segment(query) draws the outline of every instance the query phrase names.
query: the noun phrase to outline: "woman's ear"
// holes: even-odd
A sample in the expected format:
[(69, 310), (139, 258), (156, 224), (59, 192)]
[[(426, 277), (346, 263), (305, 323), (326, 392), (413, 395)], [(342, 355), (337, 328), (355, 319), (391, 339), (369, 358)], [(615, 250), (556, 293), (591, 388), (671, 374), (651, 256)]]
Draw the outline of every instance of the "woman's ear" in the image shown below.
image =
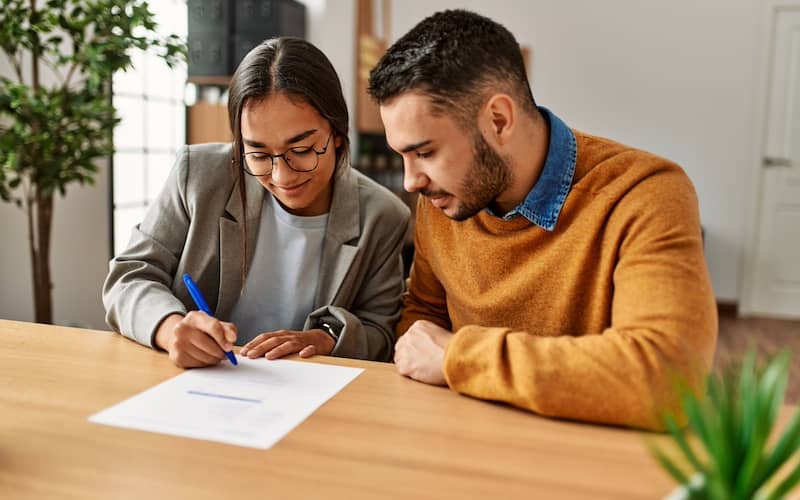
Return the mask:
[(489, 132), (501, 146), (508, 143), (514, 128), (516, 121), (516, 107), (513, 100), (508, 94), (494, 94), (487, 102), (484, 108), (484, 114), (489, 124)]

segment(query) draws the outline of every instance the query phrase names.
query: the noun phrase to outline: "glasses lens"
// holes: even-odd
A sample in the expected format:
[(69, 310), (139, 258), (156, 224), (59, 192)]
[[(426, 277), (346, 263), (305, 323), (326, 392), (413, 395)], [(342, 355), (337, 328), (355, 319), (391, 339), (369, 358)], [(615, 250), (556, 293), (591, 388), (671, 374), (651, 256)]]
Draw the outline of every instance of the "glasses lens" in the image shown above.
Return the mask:
[(300, 172), (308, 172), (316, 169), (319, 161), (319, 156), (327, 151), (328, 144), (332, 135), (331, 133), (322, 151), (317, 151), (312, 147), (306, 147), (290, 149), (281, 155), (272, 156), (268, 154), (259, 152), (249, 153), (244, 155), (244, 167), (245, 171), (252, 175), (261, 176), (270, 175), (276, 163), (282, 158), (288, 167), (293, 170)]
[(254, 175), (265, 175), (270, 173), (272, 169), (272, 159), (267, 155), (258, 154), (254, 155), (249, 155), (244, 156), (244, 165), (247, 172)]
[(316, 168), (318, 160), (318, 154), (311, 148), (301, 148), (303, 149), (290, 150), (286, 152), (285, 159), (289, 167), (297, 171), (308, 171), (313, 170)]

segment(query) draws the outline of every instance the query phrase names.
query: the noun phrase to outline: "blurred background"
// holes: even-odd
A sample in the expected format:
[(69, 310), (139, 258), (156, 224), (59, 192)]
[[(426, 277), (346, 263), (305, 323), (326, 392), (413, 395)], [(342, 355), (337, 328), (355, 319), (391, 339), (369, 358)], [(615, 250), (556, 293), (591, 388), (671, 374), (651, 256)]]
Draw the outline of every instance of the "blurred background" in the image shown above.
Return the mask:
[[(113, 103), (123, 119), (114, 132), (115, 153), (100, 165), (95, 186), (74, 186), (55, 202), (51, 257), (55, 324), (106, 329), (100, 296), (109, 258), (126, 245), (131, 229), (160, 190), (181, 144), (229, 140), (225, 86), (242, 55), (261, 40), (278, 35), (303, 36), (322, 49), (338, 70), (350, 108), (353, 165), (383, 183), (409, 203), (414, 203), (402, 190), (402, 162), (386, 148), (376, 110), (365, 94), (367, 73), (388, 45), (426, 16), (445, 8), (467, 8), (502, 22), (520, 41), (537, 103), (551, 109), (570, 126), (654, 152), (680, 163), (694, 183), (699, 198), (707, 259), (717, 299), (728, 317), (800, 319), (800, 36), (800, 3), (796, 1), (738, 0), (494, 0), (490, 1), (412, 0), (195, 0), (150, 0), (161, 31), (189, 38), (189, 62), (171, 70), (153, 54), (136, 53), (132, 70), (113, 77)], [(0, 318), (33, 321), (33, 301), (26, 221), (22, 210), (12, 204), (0, 202)], [(797, 321), (775, 322), (791, 336), (800, 337)], [(12, 72), (7, 60), (0, 58), (0, 75)]]

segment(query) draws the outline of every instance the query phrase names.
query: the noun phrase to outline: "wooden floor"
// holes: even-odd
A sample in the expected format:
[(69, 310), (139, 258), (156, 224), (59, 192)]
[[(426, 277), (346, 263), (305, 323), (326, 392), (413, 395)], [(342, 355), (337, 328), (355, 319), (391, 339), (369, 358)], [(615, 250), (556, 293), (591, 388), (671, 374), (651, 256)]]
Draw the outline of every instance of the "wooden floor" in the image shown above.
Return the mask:
[(741, 358), (751, 343), (756, 346), (759, 356), (763, 359), (768, 356), (772, 356), (784, 348), (792, 352), (790, 380), (786, 398), (787, 403), (800, 404), (800, 321), (794, 321), (758, 318), (738, 318), (728, 312), (720, 312), (718, 345), (715, 357), (715, 370), (720, 370), (728, 360), (737, 360)]

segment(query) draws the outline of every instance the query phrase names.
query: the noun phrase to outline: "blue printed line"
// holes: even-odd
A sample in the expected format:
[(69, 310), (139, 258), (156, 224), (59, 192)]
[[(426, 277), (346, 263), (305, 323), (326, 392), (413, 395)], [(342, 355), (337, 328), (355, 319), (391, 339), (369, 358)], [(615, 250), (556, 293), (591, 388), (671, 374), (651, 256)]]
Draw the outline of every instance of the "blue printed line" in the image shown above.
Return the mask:
[(206, 392), (192, 390), (188, 390), (187, 393), (194, 395), (213, 397), (224, 399), (246, 402), (253, 403), (262, 403), (262, 401), (260, 400), (244, 398), (226, 395)]

